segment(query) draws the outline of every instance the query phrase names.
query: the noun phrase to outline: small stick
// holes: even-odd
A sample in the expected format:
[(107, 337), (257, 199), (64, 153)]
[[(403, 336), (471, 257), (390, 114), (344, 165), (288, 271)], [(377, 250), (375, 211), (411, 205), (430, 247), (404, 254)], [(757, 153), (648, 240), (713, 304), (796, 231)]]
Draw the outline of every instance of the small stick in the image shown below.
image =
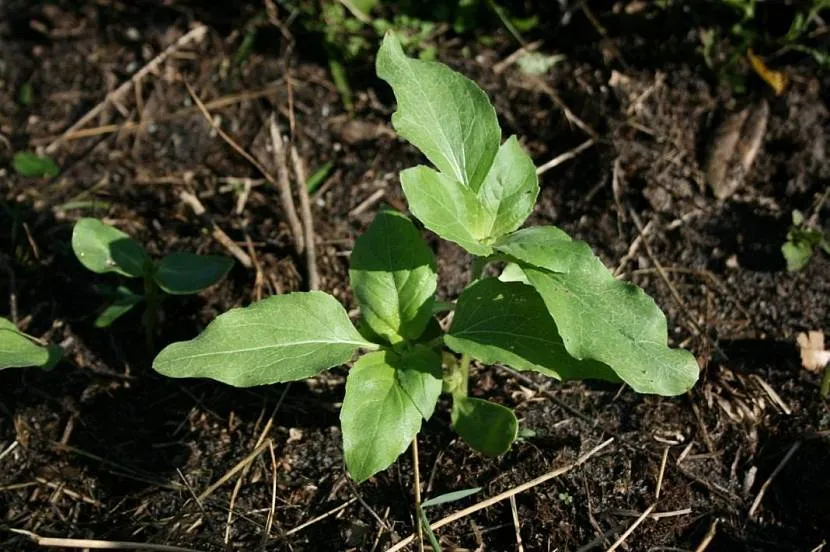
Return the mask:
[(201, 493), (198, 497), (199, 500), (203, 500), (213, 493), (217, 489), (223, 485), (233, 477), (237, 473), (242, 470), (252, 462), (266, 449), (270, 440), (260, 444), (260, 445), (246, 457), (238, 463), (225, 474)]
[(512, 518), (515, 531), (516, 542), (517, 546), (517, 552), (524, 552), (521, 535), (520, 529), (520, 525), (515, 498), (515, 496), (510, 496), (509, 501), (510, 501)]
[(704, 552), (715, 537), (718, 524), (719, 524), (719, 519), (715, 518), (712, 522), (706, 534), (700, 544), (696, 547), (695, 552)]
[(269, 127), (278, 179), (275, 184), (280, 194), (280, 200), (295, 242), (295, 248), (298, 254), (302, 254), (304, 246), (303, 228), (294, 205), (287, 163), (287, 157), (283, 141), (276, 122), (276, 116), (272, 113), (269, 123)]
[(110, 541), (87, 539), (59, 538), (43, 537), (29, 531), (18, 529), (9, 529), (11, 532), (25, 536), (29, 538), (36, 544), (43, 547), (50, 547), (71, 548), (105, 550), (134, 550), (158, 552), (202, 552), (200, 550), (175, 546), (155, 544), (123, 541)]
[(791, 447), (787, 453), (765, 482), (764, 482), (750, 508), (748, 515), (749, 519), (753, 518), (769, 486), (773, 480), (782, 470), (802, 444), (802, 441), (796, 441)]
[(372, 194), (352, 210), (349, 214), (350, 217), (355, 217), (361, 214), (367, 210), (380, 200), (385, 195), (386, 191), (385, 189), (381, 188), (372, 193)]
[(320, 281), (317, 263), (315, 237), (310, 198), (306, 184), (306, 174), (305, 165), (295, 146), (292, 143), (290, 149), (298, 191), (298, 195), (300, 200), (300, 214), (302, 219), (304, 234), (304, 242), (305, 246), (308, 283), (309, 290), (318, 290), (320, 287)]
[(418, 546), (419, 552), (424, 552), (423, 533), (421, 518), (419, 514), (421, 506), (421, 486), (417, 437), (416, 435), (412, 442), (411, 449), (413, 461), (414, 479), (413, 486), (416, 511), (416, 522), (418, 541)]
[(357, 497), (353, 497), (342, 504), (290, 530), (285, 533), (286, 537), (301, 531), (314, 524), (343, 510), (353, 503), (357, 501)]
[(188, 32), (154, 58), (111, 93), (107, 94), (103, 101), (98, 104), (67, 129), (45, 148), (46, 153), (53, 153), (57, 147), (65, 138), (97, 116), (110, 104), (119, 102), (122, 97), (133, 88), (134, 84), (148, 74), (154, 71), (174, 52), (191, 42), (198, 42), (203, 39), (207, 31), (207, 26), (201, 25)]
[(60, 484), (49, 481), (41, 477), (36, 477), (35, 481), (54, 490), (59, 494), (63, 494), (75, 500), (78, 500), (97, 507), (103, 507), (103, 504), (93, 498), (69, 489), (64, 486), (64, 484)]
[(536, 174), (541, 175), (549, 170), (550, 170), (561, 164), (574, 158), (592, 146), (597, 142), (594, 138), (590, 138), (578, 146), (571, 150), (557, 156), (540, 166), (536, 170)]
[(649, 517), (656, 505), (657, 504), (653, 504), (647, 508), (617, 540), (607, 550), (607, 552), (614, 552), (618, 547), (622, 545), (625, 541), (642, 522)]
[[(564, 474), (581, 465), (613, 442), (615, 438), (609, 438), (582, 456), (572, 463), (554, 470), (532, 480), (494, 496), (479, 503), (453, 513), (430, 525), (431, 529), (435, 530), (495, 504)], [(390, 548), (385, 552), (398, 552), (414, 541), (416, 535), (411, 535)]]
[(245, 268), (252, 268), (252, 262), (250, 257), (221, 229), (207, 213), (205, 208), (196, 196), (183, 190), (179, 195), (180, 200), (191, 208), (196, 215), (202, 219), (204, 224), (212, 228), (211, 233), (212, 237), (240, 262)]
[(659, 498), (662, 488), (663, 481), (668, 457), (669, 447), (665, 447), (663, 451), (659, 473), (656, 487), (655, 496), (655, 503)]

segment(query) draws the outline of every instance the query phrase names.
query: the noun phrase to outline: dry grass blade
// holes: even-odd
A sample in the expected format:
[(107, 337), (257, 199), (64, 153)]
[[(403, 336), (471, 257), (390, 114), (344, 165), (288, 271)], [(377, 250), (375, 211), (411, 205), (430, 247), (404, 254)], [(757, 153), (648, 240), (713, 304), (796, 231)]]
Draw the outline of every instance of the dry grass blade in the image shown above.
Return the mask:
[(800, 447), (802, 443), (801, 441), (796, 441), (791, 447), (781, 461), (772, 472), (768, 479), (764, 482), (750, 508), (747, 516), (752, 519), (760, 505), (768, 488), (774, 479), (783, 469)]
[(230, 480), (234, 475), (242, 470), (247, 466), (269, 446), (270, 440), (267, 440), (259, 445), (251, 453), (238, 463), (225, 474), (201, 493), (198, 498), (201, 502), (210, 495), (217, 489)]
[(595, 138), (590, 138), (578, 146), (567, 152), (561, 154), (540, 166), (536, 170), (536, 174), (541, 175), (563, 163), (576, 157), (584, 151), (593, 146), (596, 142)]
[[(556, 469), (541, 476), (474, 505), (454, 513), (430, 525), (431, 529), (435, 530), (509, 498), (562, 475), (583, 464), (613, 442), (615, 438), (610, 438), (580, 457), (572, 463)], [(415, 540), (415, 535), (410, 535), (390, 548), (385, 552), (396, 552), (404, 548)]]
[(298, 254), (302, 253), (304, 248), (303, 227), (297, 213), (291, 190), (290, 179), (287, 162), (287, 152), (276, 121), (276, 116), (272, 113), (269, 122), (269, 129), (273, 150), (275, 165), (279, 177), (274, 183), (280, 194), (280, 200), (288, 223), (295, 240), (295, 248)]
[(290, 150), (297, 186), (298, 195), (300, 200), (300, 212), (302, 220), (309, 290), (318, 290), (320, 286), (320, 280), (317, 262), (314, 226), (310, 199), (306, 182), (307, 182), (305, 164), (293, 143)]
[(622, 545), (625, 541), (644, 520), (648, 518), (657, 504), (653, 504), (647, 508), (612, 545), (612, 546), (607, 549), (607, 552), (613, 552)]
[(124, 541), (109, 541), (90, 539), (56, 538), (50, 537), (43, 537), (32, 532), (18, 529), (10, 529), (11, 532), (25, 536), (31, 539), (37, 545), (43, 547), (66, 548), (105, 550), (135, 550), (157, 552), (204, 552), (200, 550), (175, 546)]
[(207, 212), (200, 200), (194, 195), (188, 192), (182, 191), (179, 195), (180, 200), (191, 208), (196, 216), (202, 218), (205, 225), (211, 228), (211, 236), (243, 265), (247, 268), (252, 268), (252, 262), (250, 256), (246, 253), (217, 225), (213, 219)]
[(285, 533), (285, 536), (289, 536), (305, 529), (332, 515), (336, 514), (358, 500), (357, 497), (353, 497), (342, 504), (290, 530)]

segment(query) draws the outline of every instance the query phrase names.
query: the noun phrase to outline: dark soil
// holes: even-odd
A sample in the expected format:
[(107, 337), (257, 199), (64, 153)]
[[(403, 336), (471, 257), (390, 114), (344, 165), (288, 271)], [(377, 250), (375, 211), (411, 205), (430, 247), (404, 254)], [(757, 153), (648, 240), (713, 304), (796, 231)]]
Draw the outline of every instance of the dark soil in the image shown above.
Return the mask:
[[(112, 280), (87, 274), (68, 249), (71, 226), (81, 216), (100, 216), (138, 238), (154, 255), (181, 250), (226, 254), (178, 195), (194, 192), (220, 227), (258, 261), (263, 278), (237, 264), (227, 281), (197, 297), (166, 302), (159, 345), (194, 336), (219, 313), (262, 296), (306, 288), (306, 261), (295, 253), (276, 192), (269, 184), (254, 187), (240, 215), (235, 193), (222, 191), (228, 177), (261, 178), (254, 168), (223, 142), (192, 104), (185, 82), (205, 101), (228, 100), (210, 111), (245, 150), (268, 157), (264, 144), (271, 112), (294, 141), (310, 170), (332, 161), (334, 172), (313, 199), (322, 288), (354, 308), (347, 286), (348, 252), (382, 202), (405, 209), (396, 174), (419, 160), (416, 151), (390, 133), (391, 92), (372, 76), (370, 59), (354, 64), (354, 113), (346, 113), (312, 36), (290, 43), (274, 25), (262, 26), (253, 53), (238, 67), (232, 63), (246, 24), (262, 8), (259, 3), (67, 1), (44, 3), (6, 0), (0, 9), (0, 262), (1, 316), (13, 317), (26, 332), (65, 346), (67, 359), (52, 371), (4, 370), (0, 377), (0, 549), (36, 549), (16, 528), (43, 536), (166, 544), (202, 550), (380, 550), (413, 533), (412, 462), (408, 453), (388, 470), (356, 488), (343, 470), (338, 417), (346, 368), (294, 385), (237, 390), (214, 382), (166, 380), (153, 372), (136, 313), (103, 332), (91, 324), (102, 301), (94, 287)], [(586, 132), (563, 115), (563, 104), (597, 134), (597, 144), (543, 175), (540, 201), (531, 223), (555, 224), (592, 245), (605, 262), (648, 291), (668, 315), (671, 341), (694, 352), (702, 367), (701, 382), (686, 396), (670, 399), (637, 395), (628, 388), (592, 383), (559, 384), (494, 367), (476, 366), (473, 393), (515, 407), (528, 436), (497, 460), (472, 453), (450, 430), (446, 404), (424, 428), (420, 442), (420, 465), (428, 496), (480, 485), (480, 495), (429, 512), (433, 520), (571, 462), (611, 436), (615, 441), (582, 466), (515, 497), (524, 550), (607, 550), (655, 499), (662, 458), (667, 458), (656, 510), (670, 515), (647, 519), (624, 540), (623, 550), (808, 550), (819, 550), (830, 537), (830, 407), (818, 394), (818, 376), (801, 368), (795, 335), (806, 330), (830, 331), (830, 258), (818, 253), (800, 273), (787, 273), (780, 252), (793, 208), (809, 213), (828, 186), (829, 78), (806, 57), (780, 58), (792, 84), (777, 97), (758, 79), (742, 97), (718, 82), (702, 61), (696, 29), (683, 9), (631, 13), (595, 8), (606, 37), (576, 8), (567, 27), (551, 1), (540, 7), (542, 52), (565, 52), (569, 58), (538, 79), (525, 76), (514, 66), (493, 69), (517, 48), (506, 32), (494, 26), (494, 45), (485, 47), (469, 36), (438, 33), (439, 57), (483, 86), (496, 105), (506, 135), (518, 134), (539, 165), (587, 140)], [(705, 188), (702, 167), (719, 116), (763, 97), (771, 106), (762, 152), (738, 194), (718, 203)], [(205, 40), (183, 47), (86, 127), (100, 130), (63, 141), (54, 152), (63, 172), (55, 179), (19, 178), (8, 164), (14, 152), (47, 145), (198, 21), (210, 25)], [(447, 549), (517, 550), (511, 503), (504, 501), (439, 530)], [(468, 279), (466, 253), (430, 237), (439, 256), (440, 295), (454, 298)], [(197, 497), (257, 449), (249, 467), (198, 501)], [(380, 188), (384, 199), (355, 216), (354, 209)], [(20, 105), (17, 92), (27, 81), (35, 92), (31, 104)], [(300, 531), (287, 532), (341, 505), (345, 507)], [(763, 488), (766, 492), (752, 516), (749, 509)]]

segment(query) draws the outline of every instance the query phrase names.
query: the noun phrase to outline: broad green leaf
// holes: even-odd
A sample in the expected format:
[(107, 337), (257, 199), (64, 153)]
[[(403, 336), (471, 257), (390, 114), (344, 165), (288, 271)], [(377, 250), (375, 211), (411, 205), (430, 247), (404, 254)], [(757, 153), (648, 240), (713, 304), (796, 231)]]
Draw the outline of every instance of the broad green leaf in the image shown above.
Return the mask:
[(695, 359), (688, 351), (669, 348), (667, 344), (667, 325), (665, 317), (652, 299), (636, 286), (616, 280), (585, 243), (571, 240), (562, 230), (534, 228), (520, 231), (497, 244), (495, 248), (521, 265), (528, 280), (541, 296), (557, 327), (567, 351), (576, 359), (600, 361), (608, 366), (638, 393), (652, 393), (669, 396), (681, 394), (691, 388), (698, 379), (699, 368)]
[(793, 272), (800, 270), (809, 262), (813, 252), (813, 248), (811, 244), (804, 241), (786, 241), (781, 248), (782, 253), (786, 261), (788, 271)]
[(96, 319), (94, 325), (99, 328), (108, 327), (119, 318), (131, 310), (144, 299), (143, 295), (133, 293), (130, 289), (124, 286), (119, 286), (113, 295), (113, 300), (101, 313)]
[(59, 347), (53, 346), (42, 346), (18, 330), (14, 324), (7, 320), (0, 318), (0, 370), (8, 368), (40, 367), (48, 369), (59, 361), (61, 351)]
[(38, 178), (43, 177), (48, 178), (52, 178), (58, 175), (60, 170), (56, 163), (50, 158), (45, 156), (40, 156), (30, 152), (17, 152), (12, 159), (12, 165), (16, 172), (22, 176), (27, 177)]
[(506, 264), (506, 265), (499, 276), (499, 280), (503, 282), (519, 282), (530, 285), (524, 273), (519, 265), (511, 262)]
[(472, 81), (442, 64), (409, 58), (405, 55), (397, 38), (387, 32), (377, 56), (377, 75), (391, 85), (398, 104), (397, 110), (392, 119), (395, 130), (415, 146), (447, 177), (457, 181), (475, 193), (482, 184), (499, 147), (501, 133), (495, 111), (484, 92)]
[(403, 171), (400, 175), (401, 183), (411, 211), (426, 227), (443, 238), (456, 243), (474, 255), (483, 256), (489, 255), (493, 250), (490, 246), (481, 243), (481, 239), (488, 236), (490, 217), (481, 205), (475, 194), (456, 181), (425, 166), (417, 166)]
[(434, 255), (410, 220), (402, 214), (387, 210), (380, 212), (364, 234), (357, 239), (351, 257), (350, 279), (352, 288), (360, 304), (361, 314), (374, 332), (393, 344), (405, 339), (414, 340), (421, 335), (432, 313), (436, 283), (436, 264)]
[(473, 488), (450, 492), (425, 500), (421, 504), (421, 508), (427, 508), (458, 501), (481, 491), (481, 486)]
[(304, 379), (348, 361), (358, 348), (374, 350), (378, 346), (366, 341), (354, 327), (343, 307), (331, 296), (322, 292), (300, 292), (268, 298), (244, 308), (233, 309), (219, 316), (196, 339), (170, 344), (154, 359), (153, 368), (164, 375), (177, 378), (190, 377), (210, 378), (238, 387), (245, 387)]
[(154, 279), (161, 289), (170, 294), (179, 295), (195, 294), (216, 284), (225, 277), (233, 266), (233, 260), (227, 257), (211, 255), (200, 255), (189, 253), (173, 253), (166, 256), (159, 261), (154, 275)]
[(419, 347), (402, 356), (388, 350), (369, 353), (360, 358), (351, 369), (347, 379), (345, 396), (340, 416), (343, 436), (344, 457), (348, 471), (357, 482), (361, 482), (390, 466), (407, 448), (420, 430), (421, 422), (431, 416), (441, 391), (441, 361), (439, 355), (424, 347)]
[(72, 238), (72, 248), (79, 261), (88, 269), (97, 273), (115, 272), (128, 277), (142, 277), (149, 262), (149, 258), (143, 247), (125, 233), (94, 218), (82, 218), (74, 226)]
[(508, 139), (500, 148), (483, 184), (478, 193), (479, 200), (490, 217), (489, 229), (485, 237), (493, 239), (513, 231), (520, 227), (531, 213), (536, 202), (539, 189), (535, 166), (529, 156), (521, 146), (515, 136)]
[(481, 399), (459, 396), (454, 396), (453, 401), (453, 406), (451, 417), (454, 429), (470, 447), (487, 455), (496, 456), (506, 453), (517, 436), (518, 430), (518, 422), (512, 410), (501, 405)]
[(493, 277), (478, 281), (463, 291), (458, 301), (453, 321), (444, 341), (449, 348), (458, 353), (466, 353), (487, 364), (504, 363), (518, 370), (533, 370), (561, 380), (586, 379), (620, 380), (608, 366), (594, 360), (577, 360), (566, 351), (561, 338), (544, 302), (534, 288), (519, 282), (503, 282)]

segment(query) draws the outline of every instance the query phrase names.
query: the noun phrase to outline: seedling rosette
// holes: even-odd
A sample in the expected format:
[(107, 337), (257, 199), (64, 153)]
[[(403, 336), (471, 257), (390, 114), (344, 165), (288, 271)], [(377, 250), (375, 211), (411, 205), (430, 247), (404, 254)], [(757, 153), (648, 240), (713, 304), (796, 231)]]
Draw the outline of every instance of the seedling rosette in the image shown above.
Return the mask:
[[(452, 304), (436, 302), (436, 259), (415, 224), (404, 214), (383, 210), (354, 245), (349, 280), (360, 307), (360, 320), (353, 325), (341, 303), (322, 291), (279, 295), (221, 315), (193, 340), (171, 344), (156, 357), (153, 368), (170, 377), (207, 377), (236, 386), (253, 386), (304, 379), (357, 358), (349, 371), (341, 413), (345, 463), (354, 480), (362, 481), (387, 468), (413, 442), (424, 420), (430, 420), (442, 391), (452, 396), (452, 427), (473, 448), (491, 456), (505, 453), (517, 437), (518, 421), (509, 408), (468, 394), (470, 360), (539, 372), (559, 380), (596, 379), (624, 382), (638, 392), (670, 396), (684, 393), (697, 382), (699, 367), (691, 353), (667, 346), (667, 320), (651, 298), (634, 285), (616, 280), (586, 245), (553, 226), (521, 228), (534, 207), (539, 190), (534, 164), (515, 136), (503, 142), (495, 112), (485, 93), (470, 80), (441, 64), (408, 58), (392, 34), (385, 37), (377, 58), (377, 74), (392, 86), (398, 106), (392, 120), (396, 132), (420, 150), (433, 165), (404, 169), (400, 178), (412, 215), (436, 235), (459, 245), (472, 255), (476, 275), (490, 262), (505, 266), (501, 278), (476, 277)], [(453, 310), (450, 326), (444, 333), (435, 313)]]

